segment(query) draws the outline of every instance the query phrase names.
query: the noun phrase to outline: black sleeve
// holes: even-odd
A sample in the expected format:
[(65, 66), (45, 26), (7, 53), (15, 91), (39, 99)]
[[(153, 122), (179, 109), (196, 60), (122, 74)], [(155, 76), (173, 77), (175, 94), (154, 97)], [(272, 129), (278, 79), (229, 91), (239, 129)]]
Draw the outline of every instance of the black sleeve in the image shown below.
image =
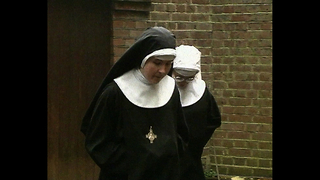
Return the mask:
[(209, 96), (209, 100), (207, 110), (208, 115), (207, 116), (207, 121), (206, 136), (204, 137), (209, 137), (208, 141), (214, 132), (216, 128), (220, 127), (221, 125), (221, 115), (217, 104), (213, 96), (209, 91), (207, 88), (206, 91), (208, 91)]
[(184, 149), (187, 145), (189, 142), (189, 129), (183, 111), (181, 104), (179, 91), (178, 90), (176, 85), (175, 89), (175, 93), (179, 94), (176, 96), (177, 98), (175, 107), (177, 107), (177, 120), (178, 118), (177, 126), (177, 130), (178, 136), (181, 140), (182, 138), (183, 147), (182, 147), (184, 151)]
[[(87, 132), (85, 140), (85, 145), (86, 149), (90, 156), (94, 161), (100, 168), (104, 167), (104, 168), (113, 166), (116, 164), (120, 165), (119, 161), (122, 161), (125, 152), (123, 146), (121, 142), (121, 137), (119, 136), (120, 122), (119, 111), (117, 103), (118, 103), (117, 88), (114, 86), (108, 86), (101, 95), (95, 106), (94, 110)], [(118, 167), (112, 167), (115, 168), (120, 168)], [(113, 169), (111, 167), (110, 171)]]

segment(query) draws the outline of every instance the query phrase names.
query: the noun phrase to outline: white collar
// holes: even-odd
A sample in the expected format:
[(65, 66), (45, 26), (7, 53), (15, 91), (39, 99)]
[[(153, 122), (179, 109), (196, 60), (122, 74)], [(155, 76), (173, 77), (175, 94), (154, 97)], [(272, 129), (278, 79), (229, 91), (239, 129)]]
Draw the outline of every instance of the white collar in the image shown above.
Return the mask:
[(163, 106), (169, 101), (172, 96), (175, 86), (175, 82), (172, 78), (167, 75), (157, 84), (149, 84), (144, 81), (141, 77), (139, 70), (134, 69), (127, 72), (121, 76), (115, 79), (114, 80), (121, 90), (125, 96), (129, 101), (137, 106), (145, 108), (155, 108)]
[(180, 88), (182, 89), (179, 88), (181, 104), (182, 104), (182, 107), (185, 107), (193, 104), (200, 100), (200, 99), (203, 95), (205, 91), (206, 85), (204, 81), (200, 79), (194, 79), (194, 80), (187, 84), (187, 85), (184, 89)]

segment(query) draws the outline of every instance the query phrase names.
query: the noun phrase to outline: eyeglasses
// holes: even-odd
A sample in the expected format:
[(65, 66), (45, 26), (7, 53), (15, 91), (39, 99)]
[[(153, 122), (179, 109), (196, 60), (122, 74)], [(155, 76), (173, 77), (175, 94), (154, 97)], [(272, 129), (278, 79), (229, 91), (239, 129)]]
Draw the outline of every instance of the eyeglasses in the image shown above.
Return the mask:
[(175, 76), (174, 78), (176, 82), (184, 82), (182, 81), (190, 82), (194, 80), (194, 77), (187, 77)]

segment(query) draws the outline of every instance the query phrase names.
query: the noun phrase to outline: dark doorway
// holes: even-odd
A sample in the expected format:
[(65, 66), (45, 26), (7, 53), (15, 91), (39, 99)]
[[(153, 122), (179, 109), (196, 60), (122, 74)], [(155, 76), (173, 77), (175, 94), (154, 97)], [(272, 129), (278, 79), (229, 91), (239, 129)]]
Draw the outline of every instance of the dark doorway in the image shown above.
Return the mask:
[(84, 136), (80, 131), (80, 127), (83, 116), (98, 87), (110, 68), (112, 60), (111, 55), (112, 47), (111, 43), (112, 33), (112, 24), (111, 1), (95, 0), (97, 1), (81, 0), (48, 0), (47, 40), (48, 60), (47, 72), (48, 84), (47, 88), (48, 108), (48, 137), (47, 142), (48, 152), (47, 160), (48, 180), (85, 180), (98, 179), (99, 170), (87, 153), (84, 147)]

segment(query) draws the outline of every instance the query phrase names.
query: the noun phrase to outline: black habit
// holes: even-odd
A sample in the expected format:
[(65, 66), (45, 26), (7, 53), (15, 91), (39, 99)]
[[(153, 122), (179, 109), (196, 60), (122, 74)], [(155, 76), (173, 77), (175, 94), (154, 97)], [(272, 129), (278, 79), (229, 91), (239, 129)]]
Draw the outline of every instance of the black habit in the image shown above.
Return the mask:
[(181, 164), (183, 168), (182, 173), (181, 180), (205, 180), (201, 159), (203, 149), (211, 137), (217, 127), (218, 128), (221, 124), (221, 118), (219, 110), (216, 101), (206, 86), (203, 96), (195, 103), (191, 105), (183, 107), (183, 111), (190, 131), (189, 143), (186, 154), (183, 159)]
[[(158, 50), (167, 49), (175, 49), (175, 38), (173, 34), (165, 28), (159, 27), (154, 27), (147, 29), (113, 66), (99, 88), (83, 119), (81, 130), (85, 136), (85, 146), (87, 151), (96, 164), (101, 168), (99, 180), (178, 180), (180, 175), (180, 169), (179, 162), (185, 147), (188, 140), (188, 130), (182, 109), (178, 90), (174, 83), (173, 79), (166, 77), (167, 82), (173, 82), (170, 86), (172, 90), (166, 103), (158, 107), (140, 107), (133, 103), (126, 95), (115, 79), (123, 77), (134, 69), (138, 69), (142, 61), (146, 56)], [(129, 81), (126, 88), (130, 88), (132, 84)]]

